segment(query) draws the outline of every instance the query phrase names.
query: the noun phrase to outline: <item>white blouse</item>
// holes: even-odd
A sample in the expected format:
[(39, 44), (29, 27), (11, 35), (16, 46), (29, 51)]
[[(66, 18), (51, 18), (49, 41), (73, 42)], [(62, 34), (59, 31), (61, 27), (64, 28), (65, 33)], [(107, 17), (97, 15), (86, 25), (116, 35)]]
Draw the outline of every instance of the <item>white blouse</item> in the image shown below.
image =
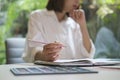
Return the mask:
[(59, 59), (75, 59), (88, 58), (92, 58), (95, 52), (95, 48), (93, 43), (91, 40), (91, 50), (89, 54), (88, 52), (84, 46), (83, 43), (82, 35), (79, 24), (75, 22), (72, 18), (68, 17), (67, 17), (61, 22), (59, 22), (56, 15), (54, 11), (49, 11), (45, 9), (43, 10), (37, 10), (31, 13), (28, 25), (28, 33), (26, 39), (25, 53), (23, 55), (23, 59), (27, 62), (32, 62), (34, 61), (34, 57), (37, 51), (42, 51), (43, 47), (43, 44), (30, 41), (30, 40), (42, 42), (51, 43), (56, 41), (61, 43), (65, 46), (60, 53)]

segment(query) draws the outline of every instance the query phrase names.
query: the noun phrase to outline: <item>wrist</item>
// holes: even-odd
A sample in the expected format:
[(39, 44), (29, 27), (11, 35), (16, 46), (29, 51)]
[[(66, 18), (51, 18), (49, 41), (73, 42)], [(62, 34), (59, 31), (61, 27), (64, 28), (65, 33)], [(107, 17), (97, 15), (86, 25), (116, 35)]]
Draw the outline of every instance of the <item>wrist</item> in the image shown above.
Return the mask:
[(35, 56), (34, 59), (37, 60), (42, 60), (42, 52), (40, 51), (38, 51)]
[(86, 23), (77, 23), (79, 24), (81, 29), (86, 29), (87, 26)]

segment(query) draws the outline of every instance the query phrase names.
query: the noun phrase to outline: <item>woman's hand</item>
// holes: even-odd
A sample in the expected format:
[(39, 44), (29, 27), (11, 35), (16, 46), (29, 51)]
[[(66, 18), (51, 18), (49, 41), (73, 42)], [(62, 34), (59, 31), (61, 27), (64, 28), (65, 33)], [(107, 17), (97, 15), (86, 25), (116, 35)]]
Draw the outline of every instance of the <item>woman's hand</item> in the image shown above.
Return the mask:
[(61, 50), (63, 46), (63, 45), (57, 42), (53, 43), (52, 43), (45, 45), (41, 54), (41, 56), (42, 60), (47, 61), (54, 61), (58, 59), (60, 53), (59, 53)]
[(74, 10), (70, 12), (70, 17), (72, 17), (75, 21), (81, 25), (86, 25), (85, 14), (83, 10), (81, 9), (77, 9), (79, 10)]

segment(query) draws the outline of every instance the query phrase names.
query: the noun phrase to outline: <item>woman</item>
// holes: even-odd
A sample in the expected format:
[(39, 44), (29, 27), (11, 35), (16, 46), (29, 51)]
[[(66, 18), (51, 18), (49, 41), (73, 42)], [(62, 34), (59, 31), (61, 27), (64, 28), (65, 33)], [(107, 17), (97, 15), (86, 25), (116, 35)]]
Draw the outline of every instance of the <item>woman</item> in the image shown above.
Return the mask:
[[(32, 62), (36, 60), (50, 61), (54, 61), (58, 59), (74, 59), (87, 58), (92, 58), (95, 51), (94, 45), (90, 39), (87, 29), (86, 24), (84, 12), (83, 10), (77, 10), (79, 6), (79, 0), (49, 0), (47, 5), (46, 9), (42, 10), (37, 10), (33, 12), (31, 14), (28, 26), (27, 42), (26, 43), (25, 53), (23, 55), (23, 59), (27, 62)], [(37, 44), (33, 41), (45, 42), (49, 43), (42, 46), (41, 43)]]

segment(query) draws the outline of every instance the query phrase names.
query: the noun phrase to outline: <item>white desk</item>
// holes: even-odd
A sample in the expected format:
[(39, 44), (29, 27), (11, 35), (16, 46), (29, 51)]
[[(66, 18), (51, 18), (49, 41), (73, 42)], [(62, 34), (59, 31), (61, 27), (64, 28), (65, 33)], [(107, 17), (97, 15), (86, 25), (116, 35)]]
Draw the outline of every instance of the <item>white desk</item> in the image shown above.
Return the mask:
[(13, 65), (0, 65), (0, 80), (120, 80), (120, 68), (119, 70), (115, 69), (102, 68), (96, 67), (90, 67), (90, 69), (99, 71), (98, 73), (88, 74), (65, 74), (61, 75), (63, 74), (57, 75), (59, 74), (55, 75), (34, 75), (30, 76), (32, 75), (22, 76), (15, 76), (10, 72), (10, 68), (23, 67), (27, 67), (36, 66), (33, 64), (15, 64)]

